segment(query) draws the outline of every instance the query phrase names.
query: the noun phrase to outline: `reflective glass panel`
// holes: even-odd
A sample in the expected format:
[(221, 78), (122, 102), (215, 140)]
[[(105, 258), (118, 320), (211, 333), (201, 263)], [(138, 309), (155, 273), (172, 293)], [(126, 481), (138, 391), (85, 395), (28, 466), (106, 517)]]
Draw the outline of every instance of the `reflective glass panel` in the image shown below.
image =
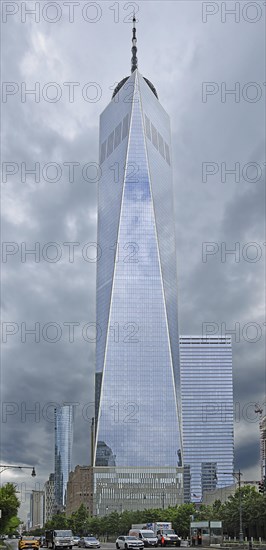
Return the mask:
[(55, 476), (54, 480), (55, 486), (55, 499), (57, 505), (64, 505), (66, 500), (66, 491), (69, 473), (71, 470), (72, 450), (73, 444), (73, 407), (65, 405), (55, 409)]
[(100, 158), (100, 163), (101, 165), (104, 161), (106, 157), (106, 147), (107, 143), (106, 140), (102, 143), (101, 147)]
[(155, 146), (157, 150), (158, 148), (158, 137), (156, 128), (154, 127), (152, 123), (151, 124), (152, 141), (152, 142), (154, 146)]
[(125, 138), (128, 133), (129, 117), (128, 113), (124, 118), (123, 120), (122, 135), (122, 141)]
[(168, 164), (170, 165), (170, 156), (169, 145), (168, 147), (167, 143), (165, 143), (165, 157)]
[(115, 148), (119, 145), (121, 141), (121, 137), (122, 123), (120, 123), (115, 129), (115, 135), (114, 148)]
[(233, 423), (234, 411), (233, 402), (232, 355), (231, 337), (180, 336), (180, 358), (182, 401), (183, 441), (184, 463), (190, 468), (190, 479), (191, 501), (200, 502), (204, 491), (209, 491), (234, 483), (234, 478), (229, 472), (233, 472), (234, 452)]
[(146, 114), (145, 116), (145, 120), (146, 134), (149, 140), (151, 140), (151, 130), (150, 121)]
[(159, 150), (160, 154), (164, 157), (165, 156), (164, 153), (164, 142), (162, 137), (160, 133), (158, 131), (158, 136)]
[[(113, 271), (112, 286), (107, 332), (106, 336), (98, 422), (96, 465), (109, 466), (177, 466), (180, 446), (180, 436), (177, 410), (175, 382), (169, 323), (171, 319), (167, 312), (165, 291), (158, 238), (158, 231), (162, 229), (156, 225), (155, 206), (151, 189), (171, 186), (171, 174), (167, 165), (157, 150), (150, 144), (155, 156), (153, 172), (159, 171), (159, 175), (151, 182), (149, 174), (143, 111), (145, 111), (144, 98), (140, 99), (138, 86), (133, 97), (127, 160), (122, 198), (120, 203), (120, 213), (115, 266)], [(157, 106), (157, 117), (164, 128), (160, 104), (145, 83)], [(99, 286), (98, 299), (99, 301), (105, 288)], [(176, 292), (175, 278), (172, 282), (171, 293)], [(112, 228), (112, 215), (109, 220), (109, 230)], [(111, 160), (116, 161), (116, 151)], [(116, 187), (112, 186), (112, 192), (116, 193)], [(160, 445), (158, 445), (158, 433), (160, 433)], [(137, 73), (130, 78), (136, 78)], [(165, 133), (169, 132), (166, 126)]]
[(114, 142), (114, 132), (113, 132), (109, 135), (107, 145), (107, 156), (108, 156), (113, 152)]

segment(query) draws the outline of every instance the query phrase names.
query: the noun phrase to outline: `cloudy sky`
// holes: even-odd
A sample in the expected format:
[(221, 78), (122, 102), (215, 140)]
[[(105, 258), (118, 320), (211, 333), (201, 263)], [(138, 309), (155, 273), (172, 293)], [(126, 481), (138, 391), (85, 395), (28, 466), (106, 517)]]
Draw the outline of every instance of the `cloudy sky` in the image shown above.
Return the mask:
[[(264, 280), (265, 270), (264, 105), (265, 101), (264, 34), (265, 2), (203, 2), (198, 1), (84, 2), (4, 2), (2, 14), (3, 94), (2, 98), (3, 164), (2, 217), (3, 222), (2, 285), (2, 379), (1, 464), (36, 464), (40, 487), (53, 469), (53, 434), (52, 413), (54, 403), (76, 402), (73, 465), (89, 463), (89, 425), (93, 410), (94, 345), (81, 333), (86, 323), (95, 323), (96, 261), (93, 245), (96, 241), (97, 199), (96, 164), (98, 160), (99, 115), (109, 102), (115, 84), (130, 73), (131, 45), (131, 14), (135, 6), (137, 21), (139, 71), (155, 84), (162, 104), (171, 117), (178, 274), (180, 334), (202, 334), (206, 325), (220, 335), (225, 329), (236, 330), (233, 340), (234, 396), (236, 405), (235, 432), (236, 466), (243, 471), (245, 479), (259, 479), (259, 427), (253, 403), (265, 403), (265, 351)], [(23, 491), (30, 491), (36, 483), (25, 473), (9, 470), (2, 474), (2, 480), (23, 483)], [(40, 328), (40, 339), (24, 332), (33, 328), (37, 322)], [(72, 341), (69, 337), (69, 323), (77, 323)], [(25, 255), (25, 249), (34, 249), (37, 255)], [(65, 243), (76, 243), (73, 253)], [(35, 6), (37, 13), (25, 13)], [(25, 90), (35, 90), (35, 94), (26, 94)], [(26, 410), (35, 410), (34, 414), (24, 414)], [(36, 173), (24, 173), (36, 167)], [(230, 15), (224, 9), (237, 11)], [(225, 251), (236, 250), (234, 255)]]

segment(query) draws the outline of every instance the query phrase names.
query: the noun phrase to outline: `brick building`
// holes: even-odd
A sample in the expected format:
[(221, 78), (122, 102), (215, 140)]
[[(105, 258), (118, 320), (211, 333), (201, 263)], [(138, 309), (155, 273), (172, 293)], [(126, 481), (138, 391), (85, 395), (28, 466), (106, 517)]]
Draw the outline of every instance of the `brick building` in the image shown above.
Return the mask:
[(85, 505), (90, 515), (94, 514), (93, 513), (93, 468), (90, 466), (82, 466), (76, 465), (74, 472), (70, 472), (69, 479), (67, 484), (66, 505), (66, 515), (69, 516), (74, 512), (77, 511), (81, 504)]

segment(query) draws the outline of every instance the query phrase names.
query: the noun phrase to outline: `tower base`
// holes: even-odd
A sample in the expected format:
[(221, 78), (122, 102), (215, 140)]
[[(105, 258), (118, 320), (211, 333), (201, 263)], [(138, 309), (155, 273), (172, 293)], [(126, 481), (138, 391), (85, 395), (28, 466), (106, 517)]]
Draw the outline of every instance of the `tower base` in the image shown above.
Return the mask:
[(156, 467), (152, 468), (136, 467), (93, 467), (93, 473), (94, 495), (93, 514), (97, 516), (104, 516), (113, 512), (123, 513), (126, 510), (133, 511), (153, 508), (165, 508), (182, 504), (184, 502), (183, 491), (183, 467)]

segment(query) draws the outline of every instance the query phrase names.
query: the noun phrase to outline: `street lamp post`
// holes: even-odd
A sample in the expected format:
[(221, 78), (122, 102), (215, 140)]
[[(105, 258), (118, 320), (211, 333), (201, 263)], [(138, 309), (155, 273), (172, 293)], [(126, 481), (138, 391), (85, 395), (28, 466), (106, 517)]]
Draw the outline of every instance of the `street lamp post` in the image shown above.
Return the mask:
[(243, 527), (242, 510), (242, 506), (241, 487), (241, 475), (240, 469), (236, 474), (236, 476), (234, 476), (238, 479), (239, 497), (239, 539), (240, 543), (243, 543)]
[(0, 465), (0, 470), (1, 468), (0, 474), (4, 472), (5, 470), (10, 469), (21, 469), (19, 470), (26, 469), (30, 469), (32, 470), (31, 475), (32, 477), (36, 477), (36, 474), (35, 467), (27, 466), (8, 465), (7, 465)]

